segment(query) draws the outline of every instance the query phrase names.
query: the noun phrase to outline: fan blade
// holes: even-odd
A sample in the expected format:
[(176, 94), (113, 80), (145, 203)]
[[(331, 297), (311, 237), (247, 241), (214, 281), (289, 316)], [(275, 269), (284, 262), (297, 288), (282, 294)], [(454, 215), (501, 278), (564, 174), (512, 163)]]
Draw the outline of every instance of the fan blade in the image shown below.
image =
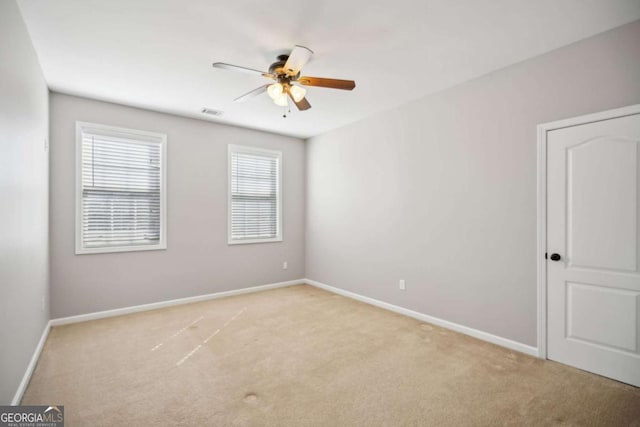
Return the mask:
[(310, 109), (311, 107), (310, 103), (307, 101), (306, 97), (301, 99), (300, 101), (296, 102), (293, 96), (290, 91), (287, 90), (288, 95), (291, 100), (296, 106), (298, 110), (302, 111)]
[(301, 111), (307, 110), (311, 108), (311, 106), (306, 97), (304, 98), (298, 102), (294, 102), (297, 108)]
[(247, 93), (242, 95), (234, 100), (234, 102), (244, 102), (250, 99), (267, 91), (268, 86), (270, 86), (270, 84), (266, 84), (266, 85), (261, 86)]
[(345, 90), (352, 90), (356, 87), (355, 81), (349, 80), (345, 80), (304, 76), (297, 78), (297, 82), (303, 85), (309, 86), (313, 86), (329, 88)]
[(287, 61), (284, 66), (284, 70), (287, 75), (291, 76), (295, 76), (299, 73), (301, 69), (309, 60), (313, 52), (309, 49), (303, 46), (296, 45), (293, 49), (289, 56)]
[(235, 71), (253, 75), (258, 74), (267, 77), (272, 77), (273, 75), (262, 71), (244, 67), (234, 65), (225, 63), (218, 62), (212, 64), (213, 67), (230, 71)]

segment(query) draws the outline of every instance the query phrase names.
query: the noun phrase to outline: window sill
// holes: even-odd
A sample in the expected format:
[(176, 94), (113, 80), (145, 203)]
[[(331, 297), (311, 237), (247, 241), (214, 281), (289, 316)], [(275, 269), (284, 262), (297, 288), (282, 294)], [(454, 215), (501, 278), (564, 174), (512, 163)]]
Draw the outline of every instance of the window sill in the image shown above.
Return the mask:
[(76, 248), (75, 253), (76, 255), (97, 254), (108, 253), (131, 252), (149, 251), (160, 250), (166, 250), (166, 244), (159, 244), (157, 245), (145, 245), (133, 246), (111, 247), (82, 248)]
[(280, 237), (275, 237), (277, 238), (261, 239), (257, 239), (235, 240), (228, 240), (228, 245), (239, 245), (246, 244), (267, 243), (271, 243), (282, 242), (284, 238)]

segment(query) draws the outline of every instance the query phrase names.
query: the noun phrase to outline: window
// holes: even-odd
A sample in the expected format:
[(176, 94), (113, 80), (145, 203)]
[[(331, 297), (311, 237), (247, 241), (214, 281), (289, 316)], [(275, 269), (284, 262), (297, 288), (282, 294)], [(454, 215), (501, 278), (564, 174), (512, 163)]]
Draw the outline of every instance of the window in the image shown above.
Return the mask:
[(282, 241), (281, 188), (281, 166), (282, 152), (235, 145), (229, 145), (229, 225), (228, 244), (235, 244)]
[(76, 122), (76, 254), (166, 249), (166, 135), (89, 123)]

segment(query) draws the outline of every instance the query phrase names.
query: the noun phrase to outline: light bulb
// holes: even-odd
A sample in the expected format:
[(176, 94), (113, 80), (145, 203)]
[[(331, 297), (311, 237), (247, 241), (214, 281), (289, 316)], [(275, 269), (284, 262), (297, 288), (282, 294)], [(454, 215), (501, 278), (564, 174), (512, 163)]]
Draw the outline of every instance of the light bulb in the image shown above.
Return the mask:
[(274, 97), (274, 102), (276, 105), (285, 107), (288, 106), (287, 98), (287, 94), (283, 92), (278, 96), (275, 99)]
[(289, 91), (295, 101), (295, 102), (299, 102), (304, 98), (306, 94), (306, 90), (303, 88), (298, 86), (292, 85), (291, 85), (289, 89)]
[(276, 83), (269, 86), (268, 86), (267, 90), (268, 94), (274, 101), (278, 98), (283, 94), (283, 85), (279, 83)]

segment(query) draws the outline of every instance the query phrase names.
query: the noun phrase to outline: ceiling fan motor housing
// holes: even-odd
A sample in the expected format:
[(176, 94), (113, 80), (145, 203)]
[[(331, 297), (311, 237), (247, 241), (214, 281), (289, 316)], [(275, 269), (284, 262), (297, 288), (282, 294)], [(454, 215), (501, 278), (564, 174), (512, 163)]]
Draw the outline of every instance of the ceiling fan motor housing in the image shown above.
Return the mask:
[(287, 83), (298, 78), (300, 74), (299, 72), (294, 76), (288, 74), (284, 68), (289, 57), (289, 55), (283, 54), (277, 57), (278, 61), (277, 61), (270, 65), (269, 69), (269, 73), (276, 75), (279, 83)]

